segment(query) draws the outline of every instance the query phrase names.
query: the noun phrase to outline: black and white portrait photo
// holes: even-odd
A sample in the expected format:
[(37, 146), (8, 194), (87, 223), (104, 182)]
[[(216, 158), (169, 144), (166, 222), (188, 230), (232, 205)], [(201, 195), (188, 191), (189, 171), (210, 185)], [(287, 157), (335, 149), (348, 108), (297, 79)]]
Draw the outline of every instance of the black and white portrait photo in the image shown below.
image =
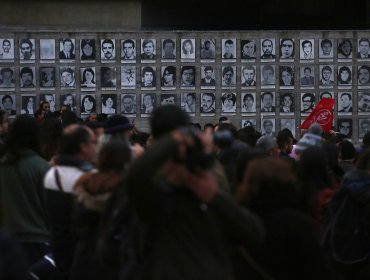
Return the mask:
[(176, 66), (170, 65), (168, 66), (161, 66), (161, 85), (162, 89), (167, 90), (175, 89), (176, 87)]
[(136, 67), (134, 66), (121, 66), (121, 88), (135, 88), (136, 84)]
[(236, 39), (222, 39), (222, 61), (227, 62), (232, 62), (236, 61)]
[(1, 45), (0, 52), (0, 61), (5, 62), (9, 62), (14, 61), (14, 39), (2, 38), (0, 40), (0, 47)]
[(125, 94), (121, 94), (121, 114), (128, 115), (136, 115), (136, 94), (134, 93), (123, 93)]
[(154, 39), (141, 39), (141, 53), (140, 57), (142, 61), (147, 62), (154, 62), (156, 58), (156, 40)]
[(261, 85), (263, 86), (274, 87), (275, 85), (275, 65), (268, 64), (266, 65), (262, 65), (261, 68)]
[(101, 67), (100, 76), (100, 80), (101, 88), (104, 89), (115, 89), (116, 87), (116, 67)]
[(315, 98), (315, 93), (311, 92), (307, 92), (309, 93), (302, 93), (300, 94), (301, 98), (301, 113), (304, 114), (308, 114), (312, 112), (315, 106), (316, 96)]
[(338, 114), (344, 114), (346, 113), (351, 114), (352, 112), (352, 92), (338, 92)]
[(40, 67), (40, 80), (39, 78), (40, 84), (40, 89), (50, 89), (55, 88), (56, 78), (56, 71), (54, 66), (46, 66), (44, 67)]
[(112, 114), (116, 114), (117, 110), (117, 98), (116, 94), (102, 94), (101, 97), (101, 112), (104, 114), (108, 114), (108, 115)]
[(332, 65), (320, 65), (320, 76), (319, 85), (323, 87), (333, 87), (334, 83), (334, 66)]
[(156, 71), (155, 66), (145, 66), (141, 68), (141, 87), (145, 89), (154, 89), (156, 86)]
[(294, 39), (290, 38), (283, 38), (281, 39), (280, 40), (280, 52), (279, 52), (281, 61), (282, 60), (290, 60), (288, 61), (294, 60), (295, 56), (295, 52)]
[(256, 128), (256, 119), (252, 118), (254, 119), (249, 118), (247, 119), (242, 119), (241, 122), (241, 128), (250, 127)]
[(201, 39), (200, 54), (200, 56), (201, 60), (206, 61), (214, 61), (215, 59), (215, 48), (216, 40), (214, 39)]
[(248, 88), (251, 87), (256, 87), (257, 84), (256, 79), (256, 66), (252, 65), (245, 65), (247, 66), (242, 66), (241, 71), (241, 86), (244, 87)]
[(241, 59), (244, 60), (255, 60), (257, 51), (256, 41), (254, 40), (246, 39), (248, 40), (241, 40)]
[(360, 119), (358, 120), (358, 124), (359, 138), (363, 138), (369, 131), (370, 133), (370, 119), (368, 118), (363, 118), (365, 119)]
[(241, 95), (241, 112), (247, 114), (256, 113), (256, 93), (254, 92), (243, 92)]
[(15, 76), (14, 67), (1, 67), (0, 70), (0, 90), (5, 90), (14, 89), (15, 87)]
[(76, 88), (76, 82), (75, 67), (73, 66), (69, 66), (67, 67), (60, 67), (61, 86), (62, 89), (72, 89)]
[(191, 66), (185, 65), (187, 66), (181, 66), (181, 88), (194, 88), (195, 86), (195, 74), (196, 74), (195, 70), (195, 66)]
[(88, 115), (94, 112), (96, 112), (97, 106), (96, 98), (95, 94), (81, 94), (80, 111), (82, 116), (83, 115)]
[(352, 55), (353, 47), (351, 39), (345, 38), (343, 39), (339, 39), (338, 41), (337, 58), (340, 60), (348, 60), (352, 59)]
[(214, 66), (207, 65), (209, 66), (201, 66), (201, 88), (204, 89), (214, 89), (216, 85), (215, 73)]
[(358, 113), (370, 113), (370, 92), (358, 92)]
[(200, 112), (202, 116), (202, 114), (207, 115), (215, 115), (216, 110), (215, 103), (215, 98), (216, 100), (215, 93), (213, 92), (203, 92), (202, 94), (201, 92)]
[(370, 39), (368, 38), (362, 38), (358, 39), (358, 50), (357, 57), (360, 61), (362, 59), (366, 60), (370, 59)]
[(196, 93), (194, 92), (188, 93), (182, 92), (181, 95), (181, 109), (185, 112), (191, 114), (195, 114), (196, 106)]
[(326, 39), (320, 39), (319, 42), (319, 59), (323, 61), (329, 61), (333, 60), (333, 41), (334, 40), (325, 38)]
[(237, 107), (236, 101), (237, 103), (236, 93), (234, 92), (223, 92), (221, 95), (221, 112), (224, 113), (236, 113), (236, 105)]
[(121, 62), (124, 63), (131, 63), (136, 61), (136, 46), (135, 39), (132, 39), (131, 38), (127, 39), (121, 40)]
[(176, 39), (172, 39), (166, 38), (168, 39), (162, 39), (161, 46), (162, 44), (161, 55), (162, 60), (169, 61), (175, 61), (176, 59)]
[(346, 118), (348, 119), (338, 119), (337, 124), (337, 130), (339, 133), (347, 138), (351, 138), (352, 136), (352, 129), (353, 123), (352, 119)]
[(76, 112), (76, 95), (74, 94), (69, 93), (67, 94), (61, 94), (60, 97), (60, 107), (63, 108), (65, 107), (66, 110), (71, 110), (72, 112)]
[(276, 55), (275, 52), (275, 39), (271, 38), (267, 38), (265, 39), (261, 39), (261, 57), (262, 61), (267, 60), (275, 60)]
[(50, 106), (50, 112), (55, 112), (56, 109), (55, 94), (51, 93), (42, 93), (44, 94), (40, 94), (40, 104), (44, 101), (48, 102)]
[(344, 66), (338, 66), (338, 75), (337, 77), (339, 86), (351, 86), (352, 84), (352, 66), (350, 65), (346, 65)]
[(195, 47), (195, 39), (181, 39), (181, 60), (184, 61), (195, 61), (195, 52), (196, 54)]
[(60, 38), (59, 43), (59, 50), (60, 48), (59, 55), (59, 59), (62, 60), (74, 60), (75, 58), (75, 39), (67, 38)]
[(174, 93), (161, 93), (160, 98), (160, 104), (161, 106), (172, 105), (176, 105), (177, 101), (177, 95)]
[(294, 114), (295, 106), (294, 98), (294, 94), (289, 92), (284, 92), (286, 93), (280, 93), (279, 100), (280, 102), (279, 107), (280, 113), (286, 115), (284, 114), (292, 115)]
[(322, 91), (324, 92), (320, 92), (319, 98), (321, 99), (319, 100), (327, 98), (331, 98), (332, 99), (334, 95), (334, 93), (332, 92), (326, 91)]
[(276, 109), (275, 104), (275, 92), (271, 92), (269, 91), (267, 92), (263, 92), (261, 95), (261, 113), (275, 113)]
[(82, 39), (80, 43), (80, 56), (81, 62), (94, 62), (96, 59), (96, 43), (95, 39)]
[(142, 93), (141, 96), (141, 114), (149, 116), (153, 111), (156, 107), (156, 94), (154, 93)]
[(40, 39), (40, 60), (43, 61), (47, 62), (50, 61), (54, 61), (55, 59), (55, 39)]
[(35, 88), (36, 81), (35, 72), (35, 67), (21, 67), (20, 70), (20, 82), (21, 90), (34, 90)]
[(15, 116), (16, 114), (16, 101), (15, 94), (11, 93), (13, 94), (6, 94), (0, 95), (1, 102), (0, 106), (1, 110), (5, 111), (8, 115), (9, 116)]
[(294, 76), (295, 78), (294, 71), (294, 66), (288, 66), (280, 65), (279, 68), (279, 84), (281, 88), (293, 88), (294, 84)]
[(236, 66), (222, 66), (222, 87), (224, 88), (228, 88), (232, 87), (232, 88), (236, 86)]
[(36, 95), (21, 95), (21, 114), (34, 115), (36, 111)]
[(35, 39), (32, 39), (24, 38), (20, 40), (19, 41), (19, 50), (20, 62), (23, 63), (33, 63), (35, 60)]
[(275, 123), (275, 119), (268, 119), (262, 118), (261, 121), (261, 134), (264, 136), (269, 136), (274, 137), (276, 136)]
[(313, 60), (315, 56), (314, 49), (315, 51), (314, 39), (302, 39), (304, 40), (300, 40), (300, 60)]
[(362, 66), (358, 66), (357, 74), (358, 86), (361, 87), (366, 87), (370, 86), (370, 65), (360, 65)]
[(315, 84), (315, 70), (314, 66), (308, 66), (302, 65), (300, 68), (300, 86), (303, 87), (313, 87)]
[(101, 61), (104, 62), (111, 62), (115, 61), (115, 39), (110, 39), (109, 38), (101, 40)]
[(287, 129), (289, 129), (292, 133), (295, 138), (296, 133), (295, 120), (294, 118), (290, 119), (286, 118), (287, 119), (280, 119), (280, 130)]
[(96, 88), (96, 82), (95, 67), (81, 67), (80, 70), (80, 84), (81, 90), (89, 90), (89, 91), (97, 89)]

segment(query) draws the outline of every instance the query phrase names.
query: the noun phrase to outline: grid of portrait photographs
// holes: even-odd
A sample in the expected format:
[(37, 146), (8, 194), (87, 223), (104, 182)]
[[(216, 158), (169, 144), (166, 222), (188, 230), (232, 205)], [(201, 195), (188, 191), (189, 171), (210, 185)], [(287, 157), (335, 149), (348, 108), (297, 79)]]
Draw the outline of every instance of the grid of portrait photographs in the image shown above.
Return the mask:
[(8, 112), (11, 117), (17, 114), (33, 114), (41, 101), (49, 101), (52, 112), (65, 105), (82, 117), (94, 112), (108, 114), (123, 114), (132, 118), (148, 118), (155, 107), (174, 103), (194, 118), (201, 120), (217, 119), (221, 116), (228, 116), (239, 123), (240, 127), (253, 126), (264, 133), (273, 135), (284, 126), (299, 134), (299, 125), (312, 111), (322, 98), (335, 98), (335, 121), (333, 125), (338, 131), (347, 129), (346, 136), (354, 140), (361, 139), (370, 123), (370, 35), (365, 32), (331, 32), (322, 33), (318, 32), (283, 33), (268, 31), (245, 33), (241, 32), (219, 33), (215, 32), (199, 33), (174, 32), (166, 36), (142, 33), (114, 34), (109, 37), (105, 34), (76, 34), (72, 37), (47, 34), (27, 36), (22, 33), (4, 36), (0, 36), (0, 108)]

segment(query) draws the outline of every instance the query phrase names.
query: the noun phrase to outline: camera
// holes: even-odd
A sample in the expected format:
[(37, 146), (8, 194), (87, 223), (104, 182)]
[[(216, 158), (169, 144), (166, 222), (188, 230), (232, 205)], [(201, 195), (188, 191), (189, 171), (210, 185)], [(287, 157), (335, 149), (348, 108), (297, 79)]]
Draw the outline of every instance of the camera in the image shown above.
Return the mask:
[[(184, 159), (179, 159), (177, 155), (174, 161), (184, 164), (190, 172), (195, 173), (210, 169), (214, 165), (215, 159), (215, 155), (210, 153), (206, 153), (204, 147), (202, 140), (198, 137), (197, 133), (194, 129), (187, 127), (179, 129), (184, 133), (192, 137), (193, 143), (192, 145), (188, 145), (186, 149), (186, 155)], [(233, 141), (233, 137), (230, 131), (226, 130), (222, 130), (213, 133), (213, 141), (219, 148), (229, 147)]]

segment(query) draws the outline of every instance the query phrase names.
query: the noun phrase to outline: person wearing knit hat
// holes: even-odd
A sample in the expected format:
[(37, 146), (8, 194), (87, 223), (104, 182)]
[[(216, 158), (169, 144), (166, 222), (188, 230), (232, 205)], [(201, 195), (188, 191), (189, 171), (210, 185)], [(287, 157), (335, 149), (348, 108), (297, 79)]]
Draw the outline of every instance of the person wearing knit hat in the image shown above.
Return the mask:
[(295, 148), (295, 152), (298, 154), (302, 153), (305, 149), (311, 146), (320, 146), (322, 142), (322, 137), (321, 135), (323, 131), (321, 126), (317, 123), (313, 123), (309, 128), (308, 130), (298, 142)]

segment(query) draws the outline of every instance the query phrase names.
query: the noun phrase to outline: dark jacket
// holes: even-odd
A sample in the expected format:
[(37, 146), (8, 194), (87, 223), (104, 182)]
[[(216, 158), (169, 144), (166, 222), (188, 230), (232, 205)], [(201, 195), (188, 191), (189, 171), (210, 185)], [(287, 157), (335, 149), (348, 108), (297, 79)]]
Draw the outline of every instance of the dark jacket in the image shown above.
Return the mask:
[(262, 232), (258, 219), (251, 213), (240, 208), (235, 201), (225, 194), (217, 194), (210, 203), (206, 204), (199, 200), (189, 189), (171, 186), (159, 175), (158, 171), (165, 161), (175, 155), (177, 147), (174, 141), (170, 138), (165, 138), (151, 147), (146, 153), (135, 161), (129, 170), (125, 183), (129, 188), (129, 197), (134, 204), (141, 225), (147, 229), (145, 244), (146, 249), (142, 263), (142, 273), (138, 279), (159, 279), (164, 280), (169, 279), (173, 280), (182, 279), (201, 279), (224, 280), (233, 279), (232, 265), (230, 255), (232, 244), (243, 244), (252, 250), (262, 240)]

